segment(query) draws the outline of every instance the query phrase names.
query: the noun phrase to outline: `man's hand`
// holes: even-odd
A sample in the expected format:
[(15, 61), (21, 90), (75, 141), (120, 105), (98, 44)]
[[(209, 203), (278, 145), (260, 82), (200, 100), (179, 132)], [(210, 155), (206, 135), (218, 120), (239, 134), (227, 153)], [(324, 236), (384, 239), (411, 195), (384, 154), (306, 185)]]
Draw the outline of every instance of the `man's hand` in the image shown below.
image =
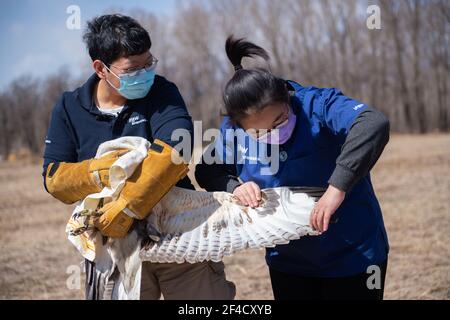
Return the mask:
[(316, 204), (311, 215), (310, 220), (310, 224), (316, 231), (324, 232), (328, 230), (329, 222), (331, 217), (339, 207), (343, 201), (345, 197), (345, 192), (340, 190), (330, 184), (326, 191)]
[(233, 192), (233, 195), (238, 198), (238, 199), (243, 205), (252, 207), (253, 208), (258, 207), (261, 200), (261, 191), (259, 187), (256, 183), (252, 182), (247, 182), (235, 188)]

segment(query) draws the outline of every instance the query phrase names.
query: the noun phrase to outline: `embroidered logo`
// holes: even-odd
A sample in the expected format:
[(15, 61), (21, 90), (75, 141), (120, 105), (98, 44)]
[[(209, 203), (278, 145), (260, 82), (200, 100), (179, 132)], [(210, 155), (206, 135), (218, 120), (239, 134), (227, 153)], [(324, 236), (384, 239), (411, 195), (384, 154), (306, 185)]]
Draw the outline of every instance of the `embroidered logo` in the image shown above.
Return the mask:
[(142, 123), (147, 122), (147, 118), (146, 120), (145, 118), (139, 119), (139, 116), (134, 116), (129, 119), (129, 124), (130, 122), (132, 126)]
[(353, 110), (355, 110), (355, 111), (363, 107), (364, 105), (365, 104), (360, 104), (358, 105), (354, 107), (353, 106)]

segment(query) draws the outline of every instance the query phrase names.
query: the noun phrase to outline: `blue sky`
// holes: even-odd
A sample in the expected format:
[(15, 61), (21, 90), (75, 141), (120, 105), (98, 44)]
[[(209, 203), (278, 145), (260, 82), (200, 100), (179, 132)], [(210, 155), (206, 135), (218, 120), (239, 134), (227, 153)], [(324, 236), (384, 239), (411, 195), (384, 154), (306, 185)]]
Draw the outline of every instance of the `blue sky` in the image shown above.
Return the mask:
[[(1, 72), (0, 81), (0, 90), (4, 89), (6, 85), (14, 79), (24, 74), (39, 77), (54, 73), (65, 65), (73, 75), (78, 76), (83, 72), (82, 66), (87, 66), (90, 61), (81, 38), (83, 29), (87, 20), (112, 8), (120, 8), (126, 11), (135, 8), (142, 8), (157, 14), (170, 15), (176, 3), (175, 0), (45, 0), (1, 0), (0, 5), (0, 68)], [(71, 30), (66, 27), (66, 21), (70, 15), (66, 11), (69, 5), (79, 5), (81, 16), (81, 30)]]

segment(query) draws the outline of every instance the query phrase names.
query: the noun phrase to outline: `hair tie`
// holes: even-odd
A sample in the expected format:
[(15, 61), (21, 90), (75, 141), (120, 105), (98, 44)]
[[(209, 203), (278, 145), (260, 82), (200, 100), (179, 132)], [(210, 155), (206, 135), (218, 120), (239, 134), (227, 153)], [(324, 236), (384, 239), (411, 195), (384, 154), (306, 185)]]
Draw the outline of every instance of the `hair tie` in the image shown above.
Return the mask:
[(240, 64), (235, 66), (234, 67), (235, 71), (237, 71), (243, 69), (242, 65)]

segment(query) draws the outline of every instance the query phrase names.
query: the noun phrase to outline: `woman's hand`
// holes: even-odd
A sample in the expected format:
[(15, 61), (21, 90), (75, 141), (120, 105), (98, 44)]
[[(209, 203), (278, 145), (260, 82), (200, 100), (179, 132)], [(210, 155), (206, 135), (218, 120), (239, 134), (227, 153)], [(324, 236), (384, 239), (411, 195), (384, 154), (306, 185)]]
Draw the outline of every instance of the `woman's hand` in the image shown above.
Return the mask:
[(233, 195), (237, 197), (238, 199), (243, 205), (252, 207), (253, 208), (258, 207), (261, 200), (261, 191), (259, 187), (256, 183), (252, 182), (247, 182), (235, 188), (233, 192)]
[(345, 197), (345, 192), (340, 190), (330, 184), (326, 191), (316, 204), (311, 215), (310, 220), (310, 224), (316, 231), (324, 232), (328, 230), (329, 222), (331, 217), (339, 207), (343, 201)]

